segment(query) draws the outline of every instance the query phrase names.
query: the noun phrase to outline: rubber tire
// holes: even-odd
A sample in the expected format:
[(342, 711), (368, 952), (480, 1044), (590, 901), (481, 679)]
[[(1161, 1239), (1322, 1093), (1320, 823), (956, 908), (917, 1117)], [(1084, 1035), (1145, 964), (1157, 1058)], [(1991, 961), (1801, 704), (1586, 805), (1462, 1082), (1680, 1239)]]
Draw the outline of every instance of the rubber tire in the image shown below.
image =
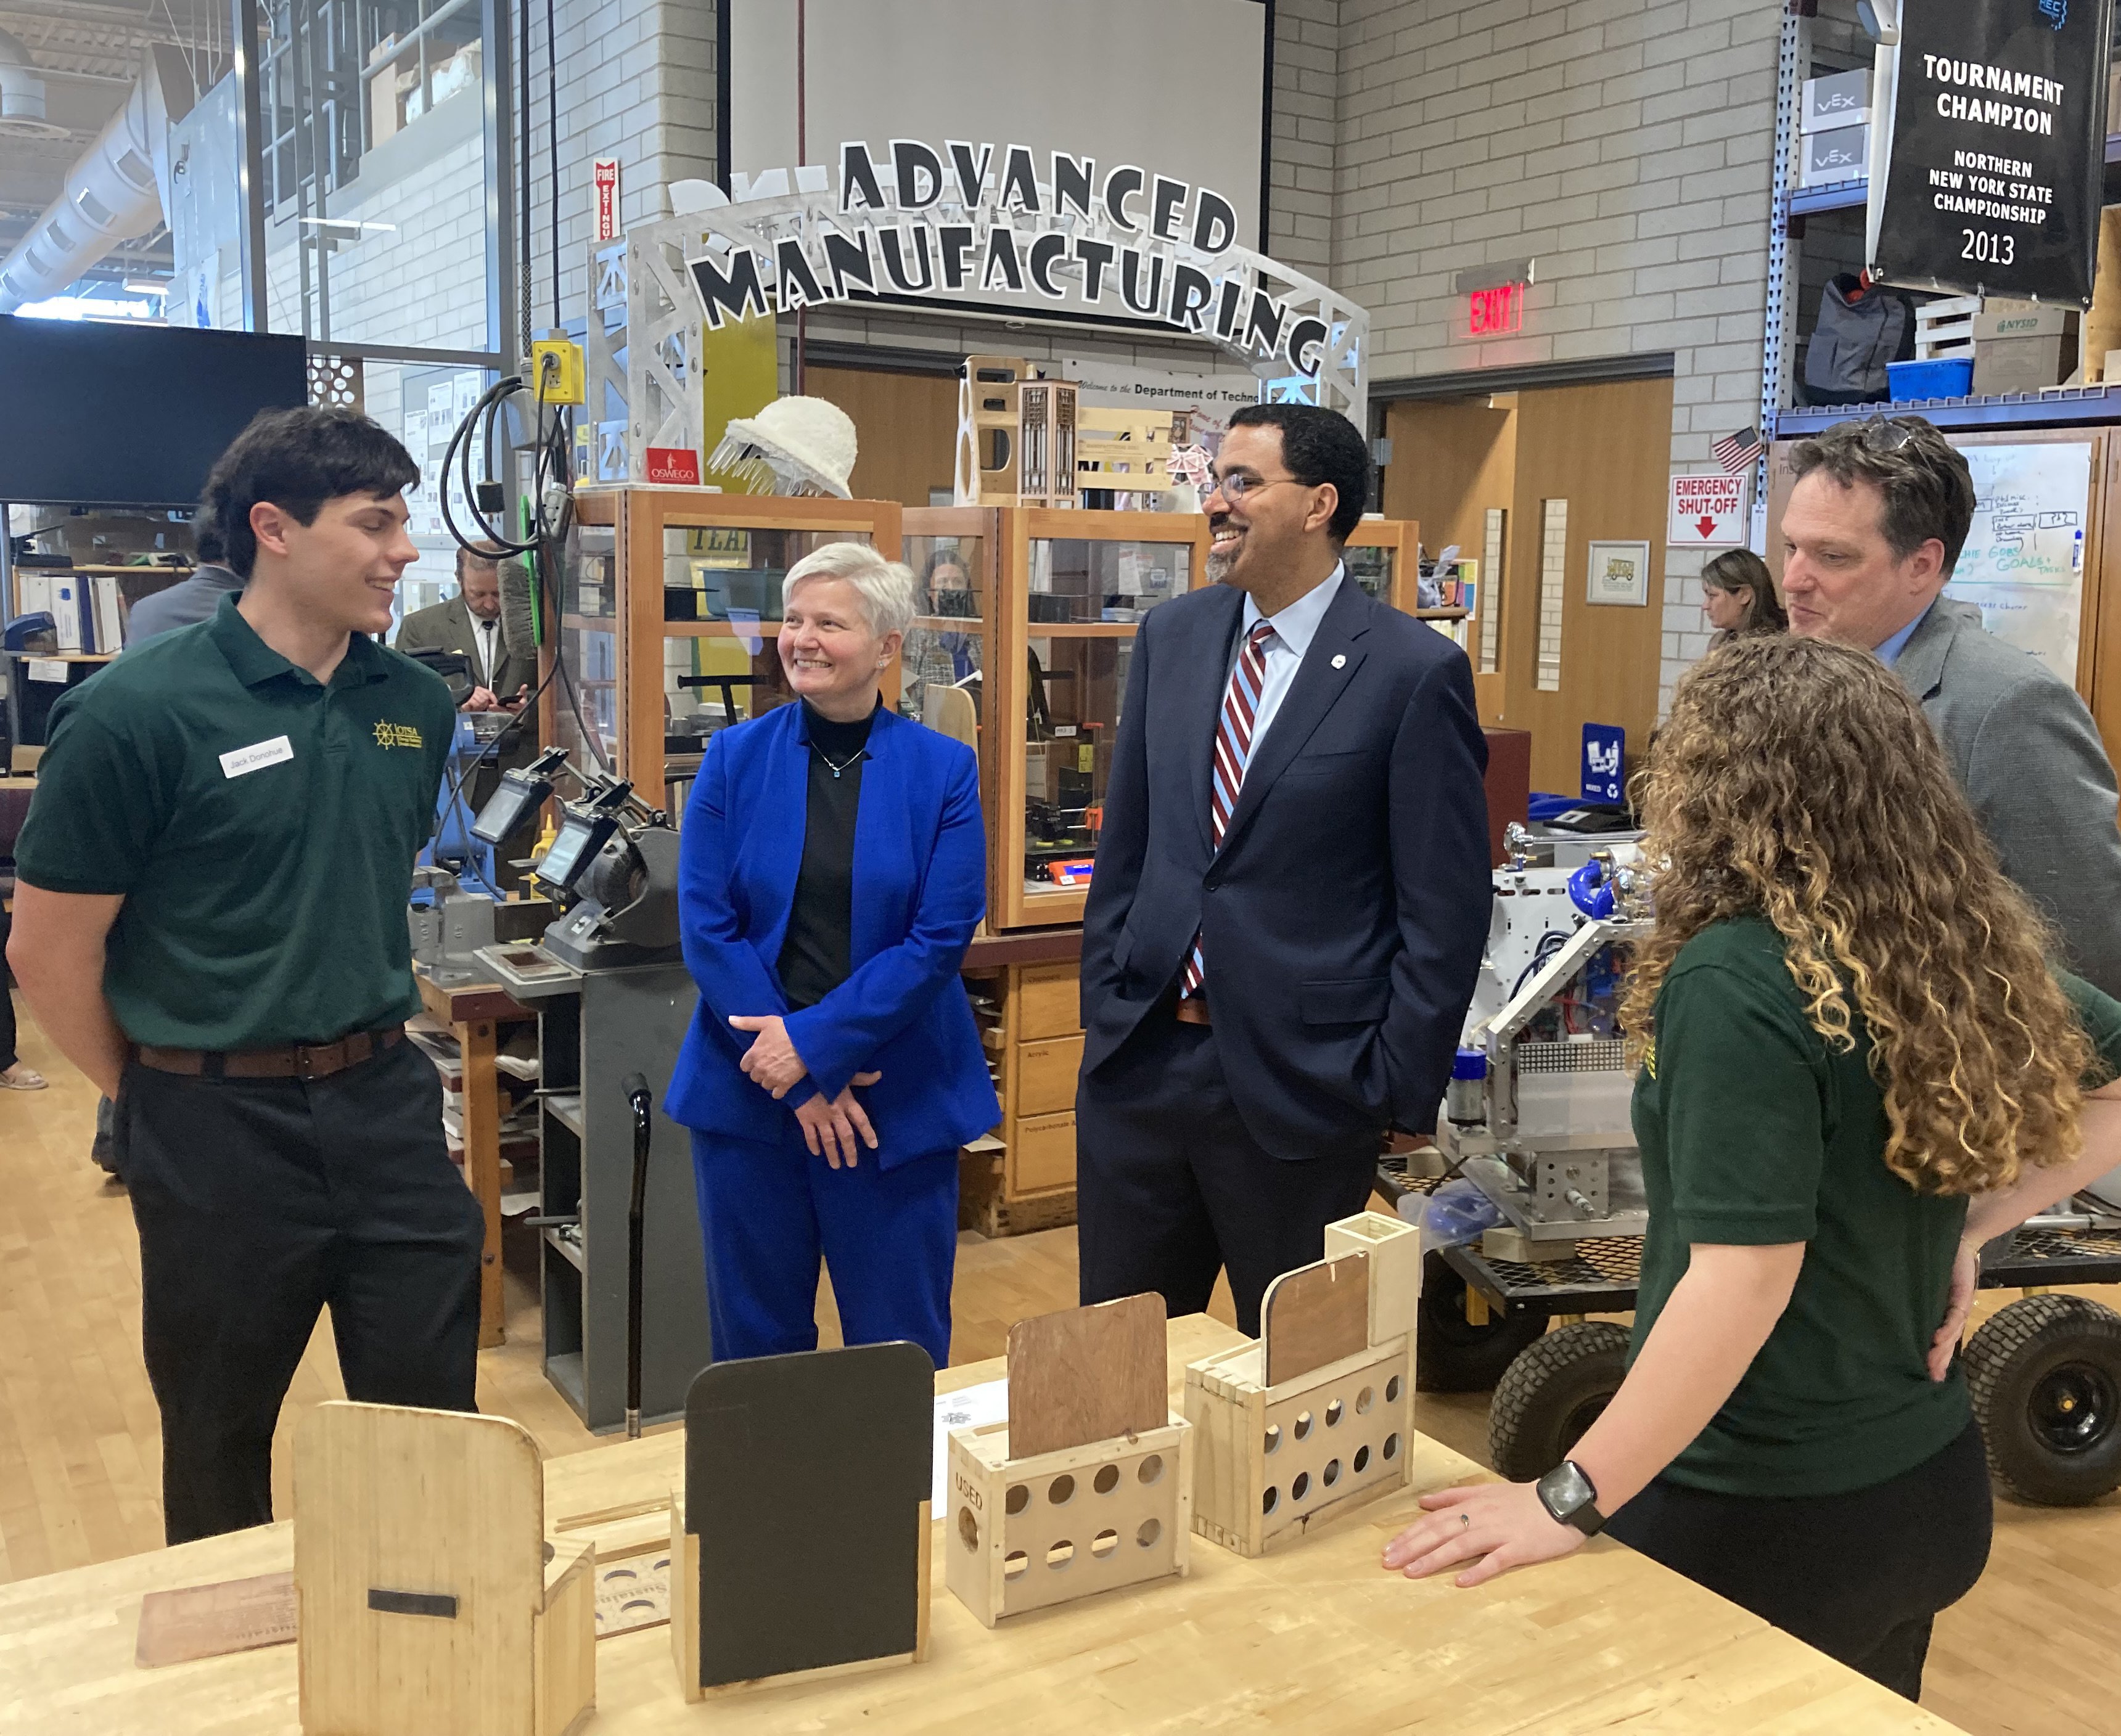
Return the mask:
[(1430, 1392), (1471, 1392), (1491, 1389), (1518, 1354), (1545, 1331), (1544, 1315), (1520, 1306), (1502, 1315), (1491, 1314), (1488, 1325), (1475, 1327), (1467, 1321), (1464, 1310), (1466, 1282), (1438, 1252), (1432, 1251), (1425, 1259), (1416, 1338), (1415, 1390)]
[(1586, 1322), (1549, 1331), (1517, 1357), (1498, 1383), (1489, 1413), (1490, 1459), (1497, 1473), (1513, 1482), (1534, 1481), (1561, 1464), (1622, 1384), (1630, 1338), (1628, 1329), (1611, 1322)]
[[(2089, 1504), (2121, 1486), (2121, 1315), (2086, 1297), (2059, 1294), (2025, 1298), (1999, 1310), (1972, 1336), (1961, 1356), (1992, 1477), (2011, 1495), (2024, 1502), (2047, 1506)], [(2034, 1413), (2042, 1385), (2060, 1368), (2072, 1363), (2086, 1365), (2104, 1380), (2109, 1403), (2105, 1426), (2084, 1446), (2064, 1451), (2044, 1438)]]

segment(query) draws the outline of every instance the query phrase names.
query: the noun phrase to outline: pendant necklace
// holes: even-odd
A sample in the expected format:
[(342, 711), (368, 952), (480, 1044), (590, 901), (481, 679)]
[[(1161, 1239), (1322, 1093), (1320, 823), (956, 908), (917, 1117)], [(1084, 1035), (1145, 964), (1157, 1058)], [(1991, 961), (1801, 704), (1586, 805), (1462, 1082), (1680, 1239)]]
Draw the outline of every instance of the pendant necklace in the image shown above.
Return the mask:
[(822, 747), (813, 742), (813, 748), (831, 770), (835, 780), (840, 779), (845, 769), (860, 759), (864, 750), (859, 747), (845, 760), (835, 762)]

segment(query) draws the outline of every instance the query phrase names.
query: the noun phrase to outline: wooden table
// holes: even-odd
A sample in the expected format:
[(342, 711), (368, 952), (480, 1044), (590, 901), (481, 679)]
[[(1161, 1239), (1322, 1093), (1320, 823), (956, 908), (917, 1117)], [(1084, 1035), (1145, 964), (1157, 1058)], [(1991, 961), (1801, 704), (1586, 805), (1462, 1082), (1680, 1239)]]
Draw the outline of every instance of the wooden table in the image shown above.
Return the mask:
[(481, 1276), (479, 1348), (501, 1345), (505, 1338), (501, 1198), (501, 1096), (496, 1062), (497, 1022), (535, 1017), (496, 984), (470, 984), (446, 989), (436, 984), (425, 967), (415, 965), (414, 972), (425, 1010), (435, 1019), (452, 1026), (459, 1048), (465, 1180), (479, 1201), (485, 1219)]
[[(936, 1543), (930, 1656), (924, 1664), (689, 1706), (680, 1696), (663, 1627), (599, 1643), (598, 1704), (588, 1736), (687, 1731), (1022, 1736), (1205, 1730), (1350, 1736), (1412, 1730), (1469, 1736), (1600, 1731), (1911, 1736), (1954, 1728), (1610, 1539), (1471, 1592), (1382, 1571), (1382, 1543), (1416, 1512), (1416, 1492), (1486, 1477), (1469, 1460), (1416, 1436), (1412, 1488), (1375, 1501), (1276, 1554), (1247, 1561), (1195, 1538), (1191, 1575), (1015, 1618), (990, 1632), (943, 1587), (944, 1530)], [(291, 1645), (143, 1672), (132, 1660), (142, 1593), (289, 1568), (293, 1529), (285, 1523), (0, 1588), (0, 1728), (52, 1736), (292, 1736), (297, 1729), (296, 1650)], [(673, 1431), (550, 1461), (545, 1469), (548, 1529), (628, 1542), (651, 1530), (682, 1467), (683, 1433)], [(1186, 1362), (1242, 1342), (1231, 1329), (1200, 1315), (1172, 1323), (1170, 1370), (1175, 1403)], [(1000, 1377), (1000, 1359), (946, 1370), (939, 1390)], [(799, 1500), (800, 1491), (760, 1489), (761, 1501)]]

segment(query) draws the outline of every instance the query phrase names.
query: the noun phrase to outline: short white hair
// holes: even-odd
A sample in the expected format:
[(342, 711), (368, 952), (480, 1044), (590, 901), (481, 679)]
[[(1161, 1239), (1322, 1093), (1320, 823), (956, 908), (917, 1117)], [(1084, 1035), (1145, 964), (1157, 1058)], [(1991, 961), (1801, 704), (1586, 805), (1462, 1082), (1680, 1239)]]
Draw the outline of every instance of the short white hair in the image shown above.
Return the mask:
[(918, 585), (914, 575), (906, 565), (888, 561), (867, 545), (845, 542), (824, 545), (795, 564), (785, 575), (781, 589), (784, 613), (798, 585), (809, 579), (834, 578), (846, 580), (855, 589), (873, 631), (881, 639), (893, 633), (905, 634), (918, 613)]

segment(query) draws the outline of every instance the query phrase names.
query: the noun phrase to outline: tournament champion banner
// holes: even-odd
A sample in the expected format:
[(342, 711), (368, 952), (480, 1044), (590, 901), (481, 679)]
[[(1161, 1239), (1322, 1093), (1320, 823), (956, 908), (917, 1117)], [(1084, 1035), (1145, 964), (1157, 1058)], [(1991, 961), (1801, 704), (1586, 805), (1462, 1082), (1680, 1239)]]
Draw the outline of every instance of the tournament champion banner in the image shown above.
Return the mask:
[(1890, 105), (1884, 115), (1874, 104), (1869, 223), (1871, 273), (1899, 286), (2089, 305), (2095, 258), (2104, 170), (2105, 86), (2114, 0), (1904, 0), (1898, 49), (1881, 52), (1879, 83)]

